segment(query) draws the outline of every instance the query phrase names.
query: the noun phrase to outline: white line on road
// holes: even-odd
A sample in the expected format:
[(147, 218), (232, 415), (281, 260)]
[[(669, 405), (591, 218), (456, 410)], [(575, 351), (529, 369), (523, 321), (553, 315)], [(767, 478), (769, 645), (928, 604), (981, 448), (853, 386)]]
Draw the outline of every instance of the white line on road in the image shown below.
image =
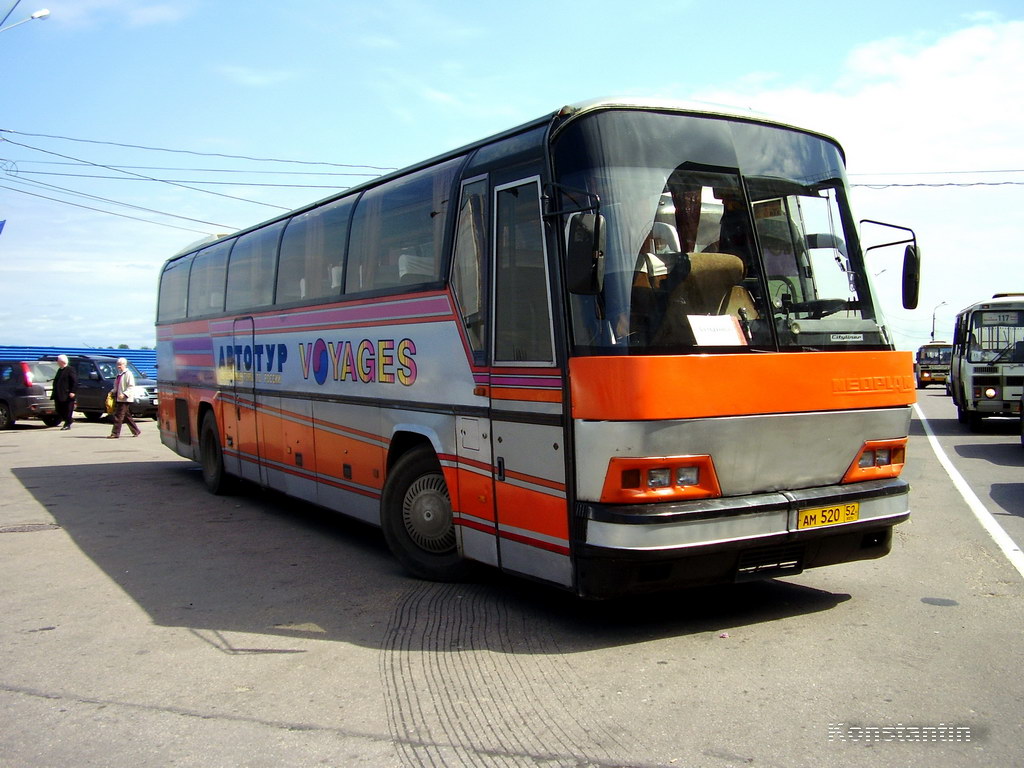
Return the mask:
[(939, 444), (926, 418), (918, 405), (914, 403), (913, 410), (922, 424), (936, 457), (975, 516), (1013, 566), (1024, 578), (1024, 553), (999, 524), (956, 469)]

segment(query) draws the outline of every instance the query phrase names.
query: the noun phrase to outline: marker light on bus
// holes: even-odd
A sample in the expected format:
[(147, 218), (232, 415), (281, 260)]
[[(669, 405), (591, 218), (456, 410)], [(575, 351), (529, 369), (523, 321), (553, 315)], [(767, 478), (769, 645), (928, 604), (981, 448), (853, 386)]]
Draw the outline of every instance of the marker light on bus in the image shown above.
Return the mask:
[(610, 459), (605, 481), (600, 500), (605, 503), (647, 503), (708, 498), (721, 496), (721, 491), (711, 457), (707, 455), (692, 456), (636, 458), (626, 457), (614, 457)]
[(865, 442), (856, 459), (847, 471), (842, 482), (847, 483), (886, 478), (896, 477), (901, 473), (905, 463), (905, 458), (907, 438), (889, 440), (869, 441)]

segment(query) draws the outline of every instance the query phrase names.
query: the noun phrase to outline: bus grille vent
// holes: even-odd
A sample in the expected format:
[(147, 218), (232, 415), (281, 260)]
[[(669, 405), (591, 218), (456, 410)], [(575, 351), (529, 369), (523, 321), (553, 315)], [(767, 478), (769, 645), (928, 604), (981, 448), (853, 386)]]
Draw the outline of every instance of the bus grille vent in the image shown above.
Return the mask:
[(802, 572), (804, 565), (804, 547), (800, 545), (779, 546), (749, 550), (741, 554), (737, 568), (736, 581), (770, 578), (781, 576), (792, 575)]

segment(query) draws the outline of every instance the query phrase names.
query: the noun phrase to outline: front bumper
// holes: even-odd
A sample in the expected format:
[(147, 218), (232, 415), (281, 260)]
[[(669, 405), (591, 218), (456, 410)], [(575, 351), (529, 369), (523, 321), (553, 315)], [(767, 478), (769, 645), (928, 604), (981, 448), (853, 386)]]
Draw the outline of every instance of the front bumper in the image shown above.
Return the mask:
[[(583, 596), (597, 597), (795, 574), (812, 567), (885, 556), (891, 548), (891, 527), (909, 518), (908, 494), (910, 485), (898, 478), (844, 485), (672, 504), (635, 507), (586, 504), (578, 506), (577, 591)], [(801, 510), (851, 503), (859, 503), (860, 517), (854, 522), (798, 530), (796, 517)]]

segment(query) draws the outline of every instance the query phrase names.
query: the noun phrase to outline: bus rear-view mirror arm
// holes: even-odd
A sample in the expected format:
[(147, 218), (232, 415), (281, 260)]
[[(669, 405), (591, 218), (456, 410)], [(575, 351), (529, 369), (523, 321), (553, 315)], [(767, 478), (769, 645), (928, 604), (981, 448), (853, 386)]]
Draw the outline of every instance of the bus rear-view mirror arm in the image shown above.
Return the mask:
[(916, 309), (918, 305), (920, 282), (920, 249), (917, 243), (915, 233), (909, 228), (874, 220), (862, 219), (861, 224), (871, 224), (904, 231), (910, 233), (910, 237), (895, 241), (883, 243), (866, 248), (864, 252), (879, 248), (908, 243), (904, 253), (902, 276), (902, 297), (904, 309)]

